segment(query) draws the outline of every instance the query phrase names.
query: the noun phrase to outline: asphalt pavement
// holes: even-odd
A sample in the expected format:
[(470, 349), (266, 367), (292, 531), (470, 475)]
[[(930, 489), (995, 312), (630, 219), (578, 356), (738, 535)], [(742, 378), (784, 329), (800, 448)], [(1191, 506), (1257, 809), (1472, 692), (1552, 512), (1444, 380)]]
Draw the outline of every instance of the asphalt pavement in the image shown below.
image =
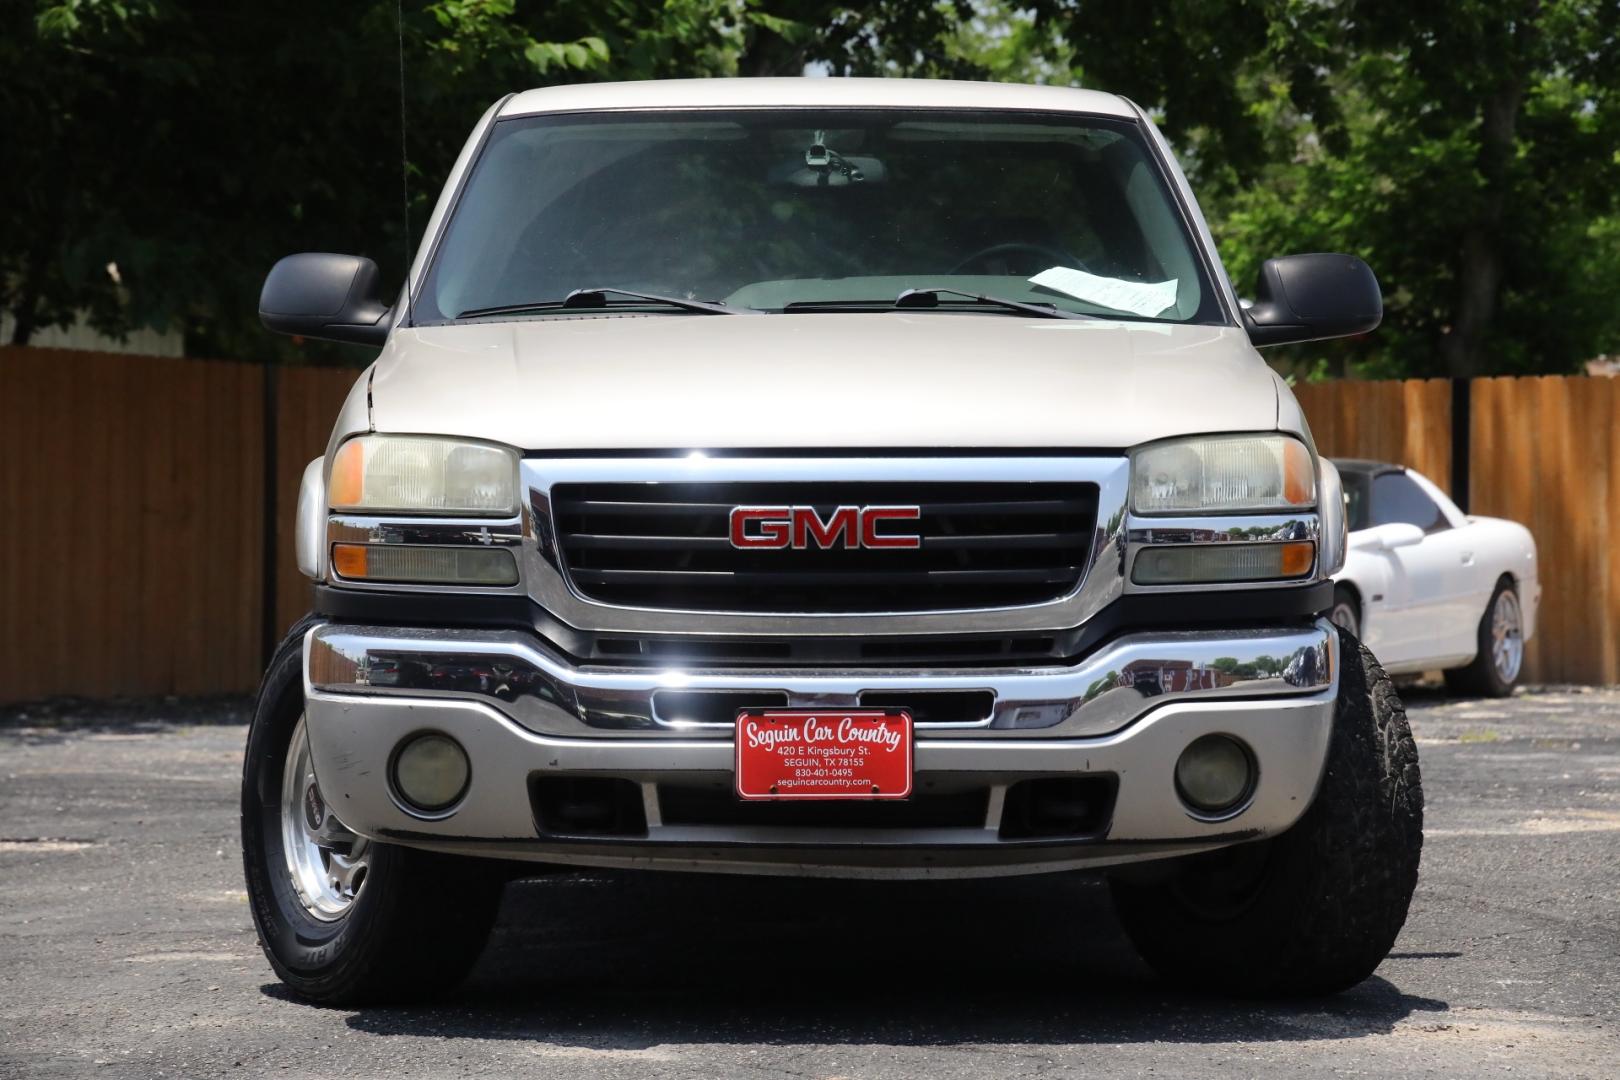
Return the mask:
[(1429, 803), (1423, 869), (1409, 922), (1394, 952), (1370, 980), (1334, 999), (1274, 1004), (1179, 995), (1157, 984), (1120, 933), (1102, 885), (1075, 874), (979, 882), (867, 883), (594, 872), (558, 874), (511, 885), (491, 944), (464, 990), (434, 1008), (343, 1010), (308, 1006), (280, 989), (258, 949), (241, 883), (235, 807), (244, 732), (241, 702), (38, 707), (0, 712), (0, 1076), (211, 1076), (440, 1077), (471, 1075), (878, 1078), (1149, 1076), (1620, 1077), (1620, 690), (1524, 692), (1507, 702), (1456, 702), (1417, 693), (1410, 701)]

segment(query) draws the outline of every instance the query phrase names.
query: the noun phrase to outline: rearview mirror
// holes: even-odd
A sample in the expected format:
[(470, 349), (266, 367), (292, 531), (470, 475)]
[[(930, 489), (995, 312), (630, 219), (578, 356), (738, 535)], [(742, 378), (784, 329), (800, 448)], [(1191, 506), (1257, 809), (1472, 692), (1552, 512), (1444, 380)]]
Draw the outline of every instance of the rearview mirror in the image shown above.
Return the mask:
[(390, 328), (390, 308), (383, 303), (379, 270), (374, 261), (365, 257), (323, 253), (301, 253), (280, 259), (266, 277), (259, 301), (259, 316), (264, 325), (273, 331), (298, 336), (379, 347), (385, 342)]
[(1414, 524), (1399, 522), (1392, 522), (1351, 533), (1350, 548), (1366, 551), (1392, 550), (1421, 543), (1425, 536), (1424, 529)]
[(1251, 342), (1258, 347), (1354, 335), (1371, 331), (1382, 321), (1381, 289), (1370, 267), (1359, 258), (1350, 255), (1318, 253), (1282, 257), (1266, 261), (1261, 268), (1254, 302), (1242, 313)]

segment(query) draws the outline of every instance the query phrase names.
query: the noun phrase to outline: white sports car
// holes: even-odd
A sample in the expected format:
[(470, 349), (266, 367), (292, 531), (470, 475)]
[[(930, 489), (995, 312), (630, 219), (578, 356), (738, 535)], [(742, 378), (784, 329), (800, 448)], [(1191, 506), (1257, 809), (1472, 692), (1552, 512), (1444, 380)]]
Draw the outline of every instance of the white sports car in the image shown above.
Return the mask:
[(1391, 675), (1442, 669), (1452, 690), (1506, 697), (1522, 671), (1525, 641), (1533, 635), (1540, 596), (1535, 539), (1523, 525), (1503, 519), (1466, 515), (1437, 487), (1418, 472), (1394, 464), (1336, 458), (1348, 504), (1349, 548), (1343, 569), (1336, 576), (1332, 620), (1361, 638)]

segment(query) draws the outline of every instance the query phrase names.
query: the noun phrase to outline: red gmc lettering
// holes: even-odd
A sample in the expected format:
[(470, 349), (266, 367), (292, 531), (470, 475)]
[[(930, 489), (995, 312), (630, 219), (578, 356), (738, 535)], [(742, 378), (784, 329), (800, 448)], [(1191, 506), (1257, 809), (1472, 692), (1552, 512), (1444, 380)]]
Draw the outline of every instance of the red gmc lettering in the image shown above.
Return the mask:
[[(808, 539), (813, 539), (816, 545), (824, 550), (839, 546), (850, 548), (860, 547), (859, 507), (845, 506), (835, 509), (829, 519), (823, 523), (814, 507), (791, 507), (792, 533), (792, 547), (801, 549), (809, 546)], [(841, 543), (834, 543), (842, 537)]]
[(861, 544), (868, 548), (901, 549), (916, 549), (920, 547), (920, 537), (914, 534), (878, 534), (876, 528), (878, 521), (917, 521), (921, 515), (918, 507), (867, 507), (861, 513)]
[(920, 516), (919, 508), (913, 506), (863, 507), (845, 506), (837, 508), (824, 520), (814, 507), (736, 507), (730, 513), (730, 543), (739, 549), (780, 549), (788, 547), (803, 549), (813, 545), (824, 550), (835, 548), (915, 549), (920, 547), (920, 537), (914, 534), (878, 533), (878, 523), (886, 521), (917, 521)]
[[(736, 548), (780, 549), (787, 546), (790, 538), (789, 507), (736, 507), (730, 513), (730, 542)], [(760, 522), (757, 532), (750, 533), (748, 528), (749, 522)]]

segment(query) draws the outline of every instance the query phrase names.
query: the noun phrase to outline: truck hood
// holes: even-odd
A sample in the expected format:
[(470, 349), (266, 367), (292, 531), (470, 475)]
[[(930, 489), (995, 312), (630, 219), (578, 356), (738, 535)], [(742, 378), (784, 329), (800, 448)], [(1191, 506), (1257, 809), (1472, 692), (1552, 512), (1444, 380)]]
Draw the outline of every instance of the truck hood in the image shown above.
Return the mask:
[(1278, 424), (1278, 384), (1239, 328), (1228, 327), (932, 313), (826, 314), (751, 316), (577, 316), (396, 330), (373, 371), (372, 424), (380, 432), (464, 435), (530, 450), (846, 448), (1122, 448), (1159, 438), (1199, 432), (1273, 429)]

